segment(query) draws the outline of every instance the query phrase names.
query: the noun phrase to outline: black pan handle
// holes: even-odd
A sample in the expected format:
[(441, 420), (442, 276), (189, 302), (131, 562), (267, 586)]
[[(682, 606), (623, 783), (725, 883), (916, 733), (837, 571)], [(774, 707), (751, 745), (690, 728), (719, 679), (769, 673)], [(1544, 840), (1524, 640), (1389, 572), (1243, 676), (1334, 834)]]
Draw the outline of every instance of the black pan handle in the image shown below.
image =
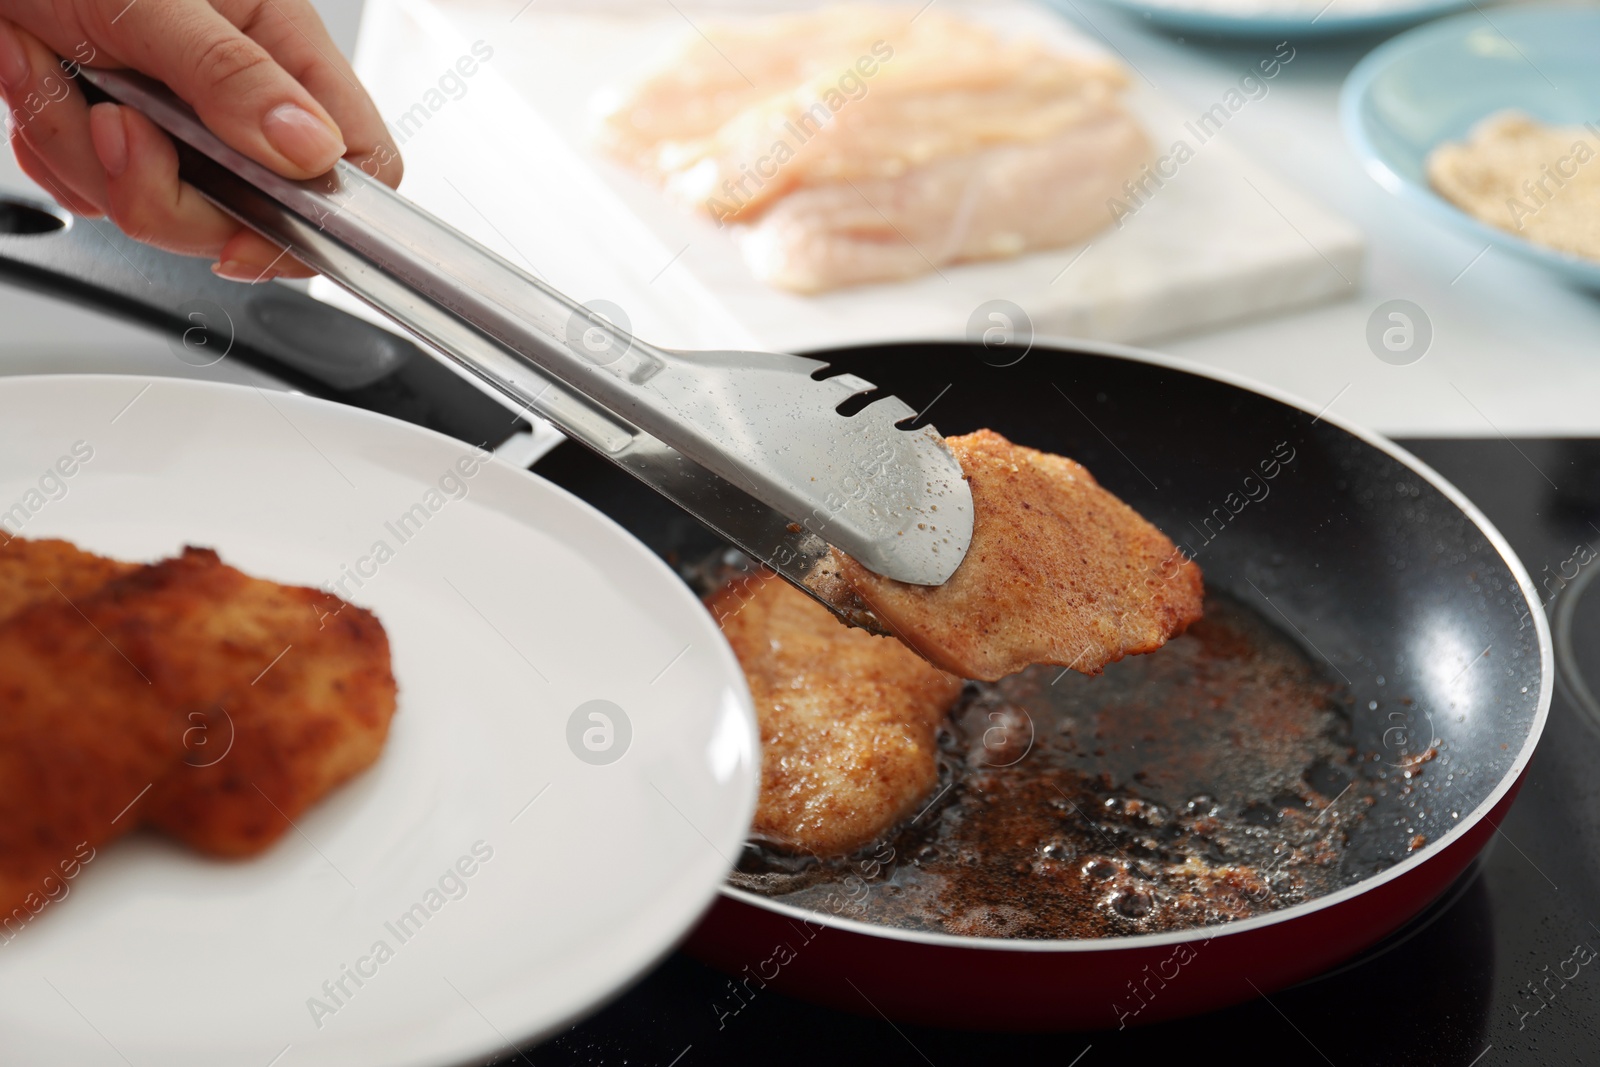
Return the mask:
[(106, 221), (75, 218), (44, 202), (0, 192), (0, 279), (36, 292), (152, 327), (169, 338), (176, 357), (197, 368), (228, 358), (246, 362), (303, 391), (421, 424), (490, 449), (529, 425), (508, 408), (420, 350), (414, 342), (282, 284), (247, 285), (218, 278), (201, 259), (171, 254), (131, 240)]

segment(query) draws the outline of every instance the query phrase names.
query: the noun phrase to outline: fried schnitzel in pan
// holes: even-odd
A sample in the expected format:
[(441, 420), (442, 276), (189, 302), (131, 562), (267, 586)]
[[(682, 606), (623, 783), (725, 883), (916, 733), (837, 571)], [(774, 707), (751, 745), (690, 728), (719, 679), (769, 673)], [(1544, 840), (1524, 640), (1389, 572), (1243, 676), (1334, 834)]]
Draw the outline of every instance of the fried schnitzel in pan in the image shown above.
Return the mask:
[(937, 666), (961, 677), (993, 681), (1036, 663), (1055, 664), (1090, 674), (1127, 655), (1153, 651), (1201, 616), (1203, 590), (1200, 570), (1161, 531), (1101, 486), (1085, 468), (1070, 459), (1016, 445), (991, 430), (946, 439), (961, 464), (973, 496), (974, 528), (969, 550), (952, 577), (940, 587), (915, 586), (881, 577), (835, 549), (825, 598), (871, 612), (880, 623)]
[(753, 834), (787, 850), (834, 856), (868, 844), (910, 814), (937, 780), (935, 732), (961, 691), (963, 681), (933, 667), (897, 641), (841, 625), (827, 609), (774, 575), (730, 582), (710, 598), (707, 606), (719, 619), (749, 683), (761, 730), (762, 785)]
[(753, 834), (786, 850), (834, 856), (859, 849), (902, 821), (930, 792), (937, 778), (935, 733), (962, 691), (962, 678), (996, 680), (1035, 663), (1055, 663), (1095, 675), (1109, 661), (1157, 648), (1201, 616), (1201, 574), (1158, 529), (1096, 483), (1085, 469), (1069, 459), (1020, 447), (987, 430), (948, 439), (972, 488), (975, 522), (969, 552), (948, 583), (935, 587), (912, 586), (880, 577), (837, 550), (814, 588), (856, 620), (893, 633), (898, 640), (842, 625), (822, 606), (774, 576), (732, 581), (708, 598), (748, 679), (762, 730), (763, 786)]

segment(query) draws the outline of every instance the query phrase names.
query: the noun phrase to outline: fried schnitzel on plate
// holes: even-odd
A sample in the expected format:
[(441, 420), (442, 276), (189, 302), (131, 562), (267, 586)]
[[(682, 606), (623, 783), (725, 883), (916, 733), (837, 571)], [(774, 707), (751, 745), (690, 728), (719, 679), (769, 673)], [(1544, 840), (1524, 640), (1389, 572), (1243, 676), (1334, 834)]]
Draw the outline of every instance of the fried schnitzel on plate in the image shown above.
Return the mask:
[[(546, 482), (460, 442), (391, 419), (300, 396), (191, 381), (110, 376), (0, 378), (0, 528), (29, 540), (59, 538), (116, 561), (149, 562), (201, 545), (260, 579), (324, 589), (382, 619), (399, 693), (387, 744), (376, 763), (294, 820), (294, 829), (253, 860), (211, 859), (147, 830), (61, 856), (53, 899), (0, 927), (0, 1065), (188, 1064), (389, 1065), (480, 1062), (559, 1028), (610, 996), (665, 954), (709, 903), (750, 827), (759, 776), (754, 719), (742, 673), (712, 619), (667, 566), (597, 511)], [(199, 762), (228, 758), (225, 719), (184, 734)], [(129, 789), (127, 820), (152, 800)], [(85, 660), (109, 671), (121, 661), (105, 653)]]

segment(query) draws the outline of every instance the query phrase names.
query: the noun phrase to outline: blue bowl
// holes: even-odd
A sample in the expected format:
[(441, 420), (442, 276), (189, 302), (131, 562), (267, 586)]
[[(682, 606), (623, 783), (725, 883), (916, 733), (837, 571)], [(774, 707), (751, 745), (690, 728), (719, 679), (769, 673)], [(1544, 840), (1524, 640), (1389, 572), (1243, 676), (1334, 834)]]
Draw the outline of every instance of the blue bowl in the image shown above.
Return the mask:
[[(1197, 36), (1243, 38), (1283, 38), (1293, 43), (1315, 37), (1351, 36), (1391, 31), (1468, 7), (1473, 0), (1420, 0), (1386, 9), (1343, 13), (1337, 0), (1320, 11), (1231, 13), (1193, 8), (1181, 8), (1132, 0), (1093, 0), (1101, 6), (1124, 12), (1169, 32)], [(1059, 9), (1070, 12), (1073, 0), (1050, 0)]]
[(1600, 263), (1533, 243), (1470, 216), (1431, 190), (1424, 169), (1429, 152), (1443, 141), (1460, 141), (1481, 118), (1504, 109), (1518, 109), (1545, 123), (1573, 126), (1600, 121), (1600, 9), (1541, 6), (1476, 12), (1412, 30), (1382, 44), (1357, 64), (1343, 86), (1340, 102), (1341, 121), (1347, 138), (1371, 177), (1406, 203), (1490, 245), (1538, 262), (1584, 287), (1600, 289)]

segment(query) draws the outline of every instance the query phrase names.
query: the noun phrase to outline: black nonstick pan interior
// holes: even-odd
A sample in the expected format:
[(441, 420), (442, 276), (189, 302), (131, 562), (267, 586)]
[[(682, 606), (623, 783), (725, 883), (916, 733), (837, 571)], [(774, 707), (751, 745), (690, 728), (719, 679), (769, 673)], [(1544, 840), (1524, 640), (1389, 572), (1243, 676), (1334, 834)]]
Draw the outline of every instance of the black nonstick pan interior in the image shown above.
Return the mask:
[[(910, 343), (814, 353), (904, 399), (947, 435), (989, 427), (1024, 445), (1071, 456), (1180, 544), (1202, 566), (1208, 586), (1236, 597), (1293, 637), (1349, 694), (1357, 750), (1398, 770), (1432, 749), (1429, 771), (1384, 794), (1354, 830), (1349, 851), (1363, 870), (1376, 872), (1441, 839), (1504, 782), (1538, 717), (1542, 668), (1538, 629), (1525, 613), (1515, 565), (1443, 489), (1408, 465), (1391, 446), (1259, 392), (1162, 363), (1117, 354), (1038, 346), (1015, 362), (975, 343)], [(626, 475), (570, 443), (549, 454), (534, 469), (599, 507), (672, 562), (699, 559), (717, 548), (717, 538)]]

